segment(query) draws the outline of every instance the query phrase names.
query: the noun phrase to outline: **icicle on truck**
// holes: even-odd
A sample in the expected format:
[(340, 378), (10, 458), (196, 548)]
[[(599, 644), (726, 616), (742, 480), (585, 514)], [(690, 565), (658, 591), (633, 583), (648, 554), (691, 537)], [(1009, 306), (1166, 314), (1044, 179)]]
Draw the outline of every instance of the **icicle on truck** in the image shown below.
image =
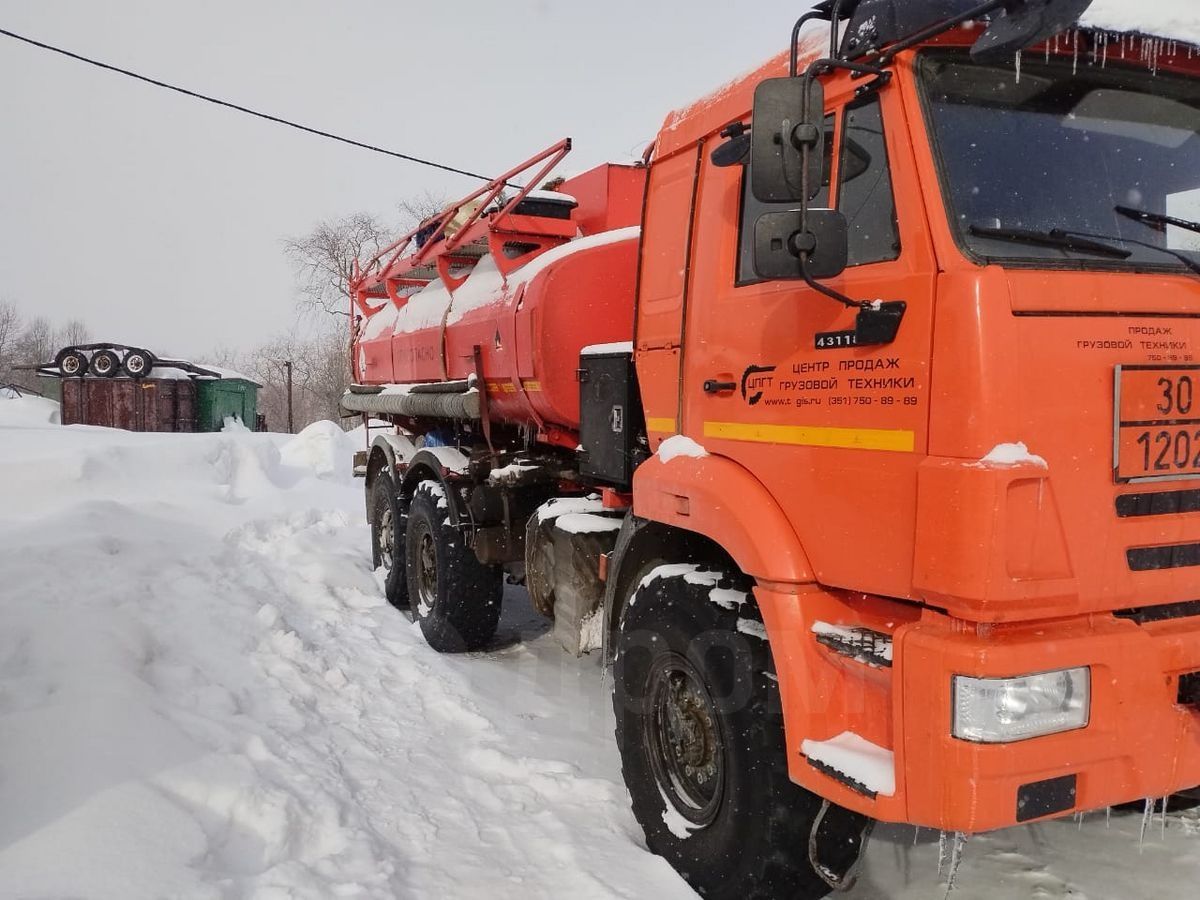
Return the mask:
[(959, 835), (1191, 790), (1200, 780), (1200, 60), (1188, 45), (1089, 30), (1081, 0), (843, 0), (803, 16), (788, 53), (667, 120), (643, 166), (602, 166), (536, 191), (570, 148), (564, 141), (445, 210), (355, 270), (353, 380), (344, 407), (395, 424), (356, 459), (386, 591), (441, 652), (483, 649), (497, 628), (504, 575), (521, 578), (569, 651), (603, 650), (613, 664), (616, 735), (634, 810), (650, 845), (707, 897), (817, 897), (848, 882), (874, 821), (910, 823)]

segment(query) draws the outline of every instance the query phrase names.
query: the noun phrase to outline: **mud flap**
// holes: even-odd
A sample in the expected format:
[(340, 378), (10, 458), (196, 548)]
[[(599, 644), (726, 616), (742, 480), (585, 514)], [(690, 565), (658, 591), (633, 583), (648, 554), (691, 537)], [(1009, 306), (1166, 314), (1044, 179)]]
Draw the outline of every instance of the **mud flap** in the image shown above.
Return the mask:
[(601, 649), (602, 619), (600, 612), (605, 586), (599, 577), (600, 556), (612, 551), (617, 537), (617, 529), (572, 534), (558, 527), (556, 518), (541, 520), (534, 514), (527, 525), (525, 547), (526, 581), (533, 604), (538, 611), (554, 619), (554, 637), (564, 649), (578, 657), (593, 650)]

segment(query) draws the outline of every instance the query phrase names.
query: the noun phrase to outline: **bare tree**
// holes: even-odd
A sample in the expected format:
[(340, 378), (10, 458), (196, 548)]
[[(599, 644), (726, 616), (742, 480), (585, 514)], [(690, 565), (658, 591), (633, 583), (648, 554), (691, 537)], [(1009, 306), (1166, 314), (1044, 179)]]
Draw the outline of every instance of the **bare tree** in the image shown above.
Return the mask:
[(400, 215), (399, 231), (403, 233), (413, 229), (421, 223), (435, 215), (444, 211), (449, 202), (443, 194), (438, 194), (427, 190), (418, 195), (401, 201), (398, 205), (398, 211)]
[(0, 379), (5, 379), (6, 374), (15, 362), (12, 354), (18, 333), (21, 327), (21, 318), (12, 302), (0, 302)]
[(88, 327), (80, 320), (72, 320), (57, 328), (48, 318), (39, 316), (27, 322), (22, 319), (14, 304), (3, 301), (0, 305), (0, 383), (12, 383), (53, 396), (57, 395), (57, 382), (53, 379), (40, 379), (28, 367), (53, 361), (59, 349), (66, 344), (83, 343), (88, 340)]
[(258, 411), (265, 416), (270, 429), (280, 431), (286, 427), (287, 413), (286, 362), (291, 362), (293, 369), (293, 409), (296, 428), (301, 429), (315, 421), (324, 420), (340, 421), (339, 404), (349, 378), (348, 338), (343, 321), (330, 319), (322, 319), (303, 327), (299, 325), (249, 350), (236, 353), (225, 350), (216, 350), (205, 355), (205, 360), (241, 372), (263, 386), (258, 395)]
[(426, 191), (398, 203), (399, 224), (394, 230), (369, 213), (355, 213), (343, 218), (319, 223), (310, 233), (284, 240), (284, 250), (295, 266), (299, 282), (301, 308), (307, 312), (316, 311), (340, 316), (348, 315), (349, 283), (355, 260), (365, 262), (375, 255), (395, 237), (414, 228), (426, 219), (443, 211), (447, 203), (444, 196)]
[(50, 320), (43, 316), (38, 316), (28, 322), (16, 342), (16, 355), (20, 364), (38, 364), (52, 361), (58, 350), (58, 334)]
[(385, 245), (389, 232), (374, 216), (360, 212), (341, 219), (319, 223), (307, 236), (285, 239), (284, 251), (295, 265), (300, 282), (300, 304), (303, 310), (348, 316), (349, 282), (355, 260), (371, 258)]
[(64, 346), (88, 343), (91, 339), (91, 330), (82, 320), (74, 319), (66, 322), (57, 332), (56, 341), (60, 346)]

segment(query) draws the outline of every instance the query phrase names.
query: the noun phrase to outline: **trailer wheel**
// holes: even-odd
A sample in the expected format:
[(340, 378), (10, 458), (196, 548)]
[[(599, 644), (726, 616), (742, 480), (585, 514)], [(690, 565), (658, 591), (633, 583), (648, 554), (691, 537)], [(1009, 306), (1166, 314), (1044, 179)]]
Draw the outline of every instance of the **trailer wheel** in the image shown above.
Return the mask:
[(154, 356), (148, 351), (134, 348), (128, 351), (121, 363), (122, 370), (132, 378), (139, 379), (146, 376), (152, 369), (154, 365)]
[(67, 348), (60, 351), (56, 356), (55, 363), (61, 374), (66, 377), (82, 377), (88, 372), (88, 360), (84, 353), (74, 348)]
[(397, 608), (408, 608), (407, 570), (405, 564), (405, 517), (401, 511), (395, 481), (385, 472), (380, 472), (374, 480), (371, 492), (372, 515), (371, 522), (373, 562), (376, 569), (383, 568), (385, 576), (385, 595), (389, 602)]
[(113, 377), (117, 375), (120, 369), (120, 358), (111, 350), (106, 349), (95, 352), (92, 357), (90, 364), (91, 371), (99, 377)]
[[(870, 820), (831, 805), (822, 818), (823, 800), (789, 780), (777, 684), (767, 641), (738, 629), (738, 618), (753, 618), (752, 600), (739, 609), (726, 609), (710, 600), (711, 584), (693, 584), (680, 575), (650, 576), (624, 608), (617, 638), (613, 698), (623, 775), (650, 850), (662, 856), (705, 898), (748, 900), (783, 897), (813, 900), (829, 894), (831, 884), (853, 872)], [(809, 860), (810, 836), (817, 827), (825, 876), (819, 875)]]
[(435, 481), (423, 481), (415, 490), (409, 506), (405, 551), (410, 609), (430, 646), (440, 652), (461, 652), (483, 649), (494, 636), (500, 617), (503, 583), (501, 567), (482, 564), (451, 522), (444, 487)]

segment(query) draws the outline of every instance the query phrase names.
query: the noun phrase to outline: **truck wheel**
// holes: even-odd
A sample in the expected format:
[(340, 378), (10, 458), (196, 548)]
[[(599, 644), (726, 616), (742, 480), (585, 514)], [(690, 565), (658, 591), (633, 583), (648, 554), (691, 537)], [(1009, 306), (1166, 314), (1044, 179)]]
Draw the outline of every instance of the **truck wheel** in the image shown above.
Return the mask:
[(55, 360), (55, 364), (64, 377), (83, 377), (88, 371), (88, 360), (84, 353), (74, 348), (67, 348), (58, 353)]
[(373, 562), (375, 569), (384, 569), (385, 581), (385, 596), (392, 605), (401, 608), (408, 608), (408, 590), (404, 551), (405, 547), (405, 518), (401, 511), (394, 480), (382, 471), (373, 482), (371, 493), (372, 514), (371, 523)]
[[(613, 698), (618, 749), (635, 816), (643, 827), (650, 851), (663, 856), (703, 897), (730, 900), (786, 897), (810, 900), (828, 895), (831, 886), (809, 863), (809, 838), (822, 809), (822, 799), (789, 781), (778, 691), (767, 641), (738, 629), (738, 618), (756, 618), (750, 601), (738, 609), (726, 609), (710, 600), (711, 584), (695, 584), (676, 574), (645, 580), (623, 611), (617, 638)], [(837, 813), (819, 825), (822, 846), (840, 846), (833, 866), (823, 859), (827, 877), (851, 872), (861, 851), (865, 818), (831, 806)]]
[(91, 371), (98, 377), (113, 377), (117, 375), (120, 369), (120, 361), (115, 352), (107, 350), (100, 350), (93, 354), (90, 364)]
[(417, 486), (409, 506), (405, 551), (410, 609), (430, 646), (440, 652), (460, 652), (484, 649), (494, 636), (500, 616), (503, 582), (501, 567), (483, 565), (465, 543), (462, 533), (451, 524), (445, 491), (441, 484), (426, 480)]
[(148, 351), (135, 348), (127, 352), (121, 364), (122, 369), (130, 378), (139, 379), (144, 377), (154, 368), (154, 356)]

